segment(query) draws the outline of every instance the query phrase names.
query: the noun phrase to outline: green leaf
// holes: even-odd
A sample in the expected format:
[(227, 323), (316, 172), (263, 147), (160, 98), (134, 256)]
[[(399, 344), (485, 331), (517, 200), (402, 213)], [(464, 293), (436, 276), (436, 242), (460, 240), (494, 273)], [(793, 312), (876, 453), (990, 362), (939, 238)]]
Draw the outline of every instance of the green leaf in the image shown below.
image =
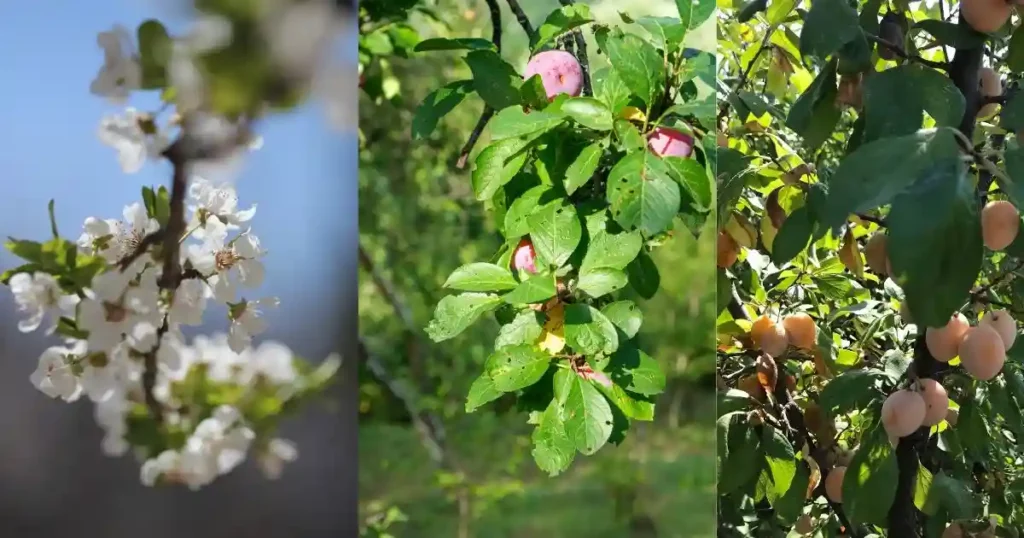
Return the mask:
[(949, 22), (933, 19), (927, 19), (915, 23), (915, 27), (919, 28), (935, 37), (938, 43), (956, 48), (968, 49), (977, 47), (982, 45), (986, 39), (986, 35), (978, 32), (974, 30), (967, 25), (960, 25), (953, 22)]
[[(574, 303), (565, 306), (564, 334), (567, 342), (576, 352), (586, 355), (591, 356), (601, 353), (610, 354), (616, 351), (619, 346), (618, 334), (613, 323), (598, 310), (588, 305), (580, 303)], [(634, 391), (642, 394), (642, 391)]]
[(868, 524), (885, 525), (888, 513), (895, 497), (899, 472), (894, 451), (880, 422), (866, 434), (848, 466), (843, 482), (842, 493), (844, 511), (853, 524)]
[(1018, 73), (1024, 73), (1024, 32), (1019, 25), (1014, 31), (1010, 39), (1006, 63), (1011, 72)]
[[(651, 35), (654, 45), (659, 48), (674, 52), (681, 47), (686, 36), (688, 29), (679, 19), (670, 17), (640, 17), (634, 21), (645, 29)], [(620, 17), (627, 18), (624, 14), (620, 12)]]
[(536, 383), (542, 378), (550, 365), (552, 358), (548, 353), (530, 344), (521, 344), (513, 346), (504, 347), (495, 351), (487, 360), (485, 367), (485, 372), (494, 382), (495, 389), (504, 392), (511, 392), (523, 389)]
[[(883, 71), (865, 79), (864, 85), (865, 129), (863, 141), (867, 142), (881, 138), (913, 134), (921, 128), (925, 111), (934, 118), (938, 126), (959, 126), (965, 107), (965, 97), (946, 75), (934, 69), (911, 63)], [(914, 92), (905, 90), (914, 87)]]
[(593, 298), (601, 297), (623, 288), (630, 283), (625, 271), (618, 269), (603, 267), (593, 269), (581, 275), (577, 285), (577, 288)]
[(653, 420), (655, 404), (649, 401), (644, 400), (630, 394), (621, 387), (617, 385), (613, 384), (609, 387), (597, 383), (596, 387), (627, 417), (634, 420), (649, 421)]
[(558, 268), (564, 265), (579, 244), (582, 238), (582, 228), (574, 205), (566, 199), (561, 198), (546, 204), (527, 217), (530, 235), (539, 260), (546, 265)]
[(613, 125), (613, 119), (611, 110), (601, 101), (595, 98), (589, 97), (576, 97), (567, 99), (562, 105), (561, 110), (568, 115), (581, 125), (588, 128), (601, 131), (608, 131), (612, 129)]
[(836, 416), (867, 408), (871, 402), (882, 395), (878, 387), (880, 383), (886, 379), (885, 374), (879, 370), (867, 369), (848, 370), (826, 384), (819, 399), (819, 406), (832, 416)]
[(601, 308), (602, 313), (630, 339), (636, 336), (642, 324), (643, 319), (643, 315), (641, 311), (634, 302), (627, 300), (622, 300), (608, 304)]
[(502, 326), (496, 339), (495, 344), (495, 349), (500, 349), (504, 347), (521, 344), (533, 343), (540, 337), (543, 331), (543, 325), (544, 321), (543, 314), (530, 310), (519, 314), (509, 323)]
[[(841, 115), (841, 110), (835, 105), (835, 100), (838, 93), (836, 84), (836, 60), (833, 59), (823, 67), (821, 71), (810, 85), (791, 107), (786, 120), (786, 125), (804, 138), (805, 146), (810, 150), (816, 150), (832, 133)], [(836, 0), (825, 0), (830, 2)]]
[(607, 371), (613, 382), (634, 393), (650, 396), (662, 393), (665, 387), (666, 381), (665, 375), (657, 361), (639, 349), (631, 343), (623, 342), (612, 356), (608, 366)]
[(509, 182), (523, 168), (527, 156), (524, 150), (529, 143), (520, 138), (508, 138), (496, 142), (488, 146), (480, 152), (476, 158), (472, 178), (473, 187), (478, 201), (490, 200), (500, 188)]
[(508, 209), (504, 218), (504, 236), (511, 238), (516, 238), (529, 234), (528, 217), (536, 212), (538, 208), (546, 204), (548, 200), (557, 196), (551, 189), (549, 185), (539, 185), (530, 189), (517, 198)]
[(665, 74), (663, 58), (653, 46), (648, 42), (635, 35), (619, 33), (608, 36), (605, 43), (609, 60), (624, 84), (648, 106), (653, 106), (657, 97), (664, 87)]
[(960, 149), (951, 128), (922, 130), (910, 135), (872, 141), (861, 146), (854, 152), (846, 157), (827, 182), (828, 193), (823, 210), (818, 213), (818, 219), (829, 219), (821, 223), (830, 229), (844, 222), (850, 214), (867, 212), (890, 202), (904, 191), (937, 161), (959, 157)]
[(566, 428), (566, 424), (563, 418), (563, 405), (553, 398), (541, 416), (539, 425), (534, 431), (532, 438), (534, 445), (532, 452), (535, 461), (539, 468), (553, 477), (566, 470), (574, 459), (576, 450), (574, 440), (569, 438)]
[(496, 110), (501, 110), (513, 105), (520, 104), (520, 98), (519, 88), (522, 82), (521, 77), (510, 64), (504, 61), (498, 53), (492, 50), (473, 50), (466, 55), (465, 60), (473, 73), (473, 85), (479, 95), (488, 105)]
[(481, 38), (452, 38), (439, 37), (426, 39), (418, 43), (413, 50), (416, 52), (439, 51), (466, 50), (481, 50), (496, 51), (495, 45), (492, 41)]
[(676, 0), (677, 8), (680, 14), (681, 21), (690, 29), (696, 28), (710, 18), (715, 9), (716, 4), (714, 0)]
[(10, 253), (28, 262), (38, 264), (42, 264), (43, 260), (43, 245), (38, 242), (26, 240), (19, 240), (9, 237), (4, 246)]
[(607, 181), (607, 196), (615, 221), (626, 230), (639, 230), (647, 237), (663, 232), (671, 226), (672, 220), (679, 210), (681, 200), (678, 183), (671, 178), (668, 167), (663, 160), (647, 151), (638, 151), (623, 157), (610, 171)]
[(465, 412), (470, 413), (486, 404), (499, 398), (503, 393), (496, 388), (494, 380), (485, 373), (476, 379), (470, 387), (465, 406)]
[(639, 295), (645, 299), (651, 299), (656, 293), (660, 286), (660, 274), (656, 264), (645, 252), (641, 252), (636, 259), (627, 266), (627, 272), (631, 286)]
[(1000, 125), (1005, 129), (1016, 132), (1024, 130), (1024, 94), (1017, 92), (1012, 94), (1009, 100), (1002, 108), (1000, 114)]
[(662, 116), (674, 115), (682, 117), (693, 116), (703, 123), (713, 123), (713, 119), (717, 111), (714, 96), (710, 95), (703, 99), (697, 100), (693, 100), (683, 103), (674, 105), (668, 108)]
[(613, 131), (621, 149), (628, 152), (643, 151), (647, 148), (647, 143), (644, 137), (640, 133), (637, 127), (633, 125), (630, 121), (623, 119), (618, 119), (614, 121)]
[(895, 281), (901, 285), (916, 323), (922, 327), (942, 327), (948, 322), (949, 316), (966, 302), (980, 271), (984, 253), (979, 214), (973, 191), (973, 184), (961, 159), (946, 158), (919, 172), (910, 188), (895, 198), (887, 217), (889, 254)]
[(473, 83), (469, 80), (462, 80), (450, 83), (430, 93), (417, 108), (412, 121), (412, 135), (415, 140), (427, 138), (436, 128), (438, 121), (457, 107), (473, 90)]
[(443, 287), (456, 290), (477, 292), (498, 291), (513, 289), (519, 285), (513, 276), (510, 270), (493, 264), (477, 262), (464, 265), (455, 270), (448, 278)]
[(776, 500), (773, 504), (776, 514), (782, 521), (788, 524), (794, 523), (801, 513), (805, 502), (806, 491), (810, 481), (810, 473), (809, 466), (802, 460), (796, 462), (794, 475), (789, 488), (782, 497)]
[(759, 474), (765, 461), (761, 455), (760, 438), (748, 422), (745, 412), (735, 412), (724, 415), (717, 420), (718, 476), (718, 494), (723, 495), (735, 492)]
[(643, 240), (638, 232), (609, 233), (605, 230), (599, 230), (594, 233), (590, 240), (586, 253), (580, 267), (580, 273), (585, 274), (595, 269), (602, 268), (624, 269), (638, 256), (643, 245)]
[(564, 412), (566, 432), (578, 450), (585, 455), (591, 455), (595, 453), (608, 441), (613, 429), (613, 415), (608, 402), (602, 394), (588, 381), (573, 375), (574, 379), (565, 401)]
[(796, 209), (786, 218), (772, 244), (771, 259), (779, 267), (788, 262), (805, 249), (810, 241), (815, 225), (814, 219), (808, 207), (804, 205)]
[(530, 47), (535, 52), (556, 37), (592, 21), (590, 9), (586, 4), (571, 4), (552, 11), (538, 29), (535, 36), (536, 40)]
[(696, 205), (696, 209), (702, 212), (710, 211), (713, 198), (712, 189), (712, 181), (706, 168), (692, 158), (686, 158), (669, 156), (662, 159), (668, 167), (671, 175), (683, 188), (690, 196)]
[(952, 519), (969, 519), (974, 517), (982, 510), (981, 501), (971, 490), (971, 486), (949, 475), (943, 470), (933, 476), (926, 493), (925, 507), (935, 510), (940, 509), (949, 514)]
[(149, 19), (140, 24), (137, 30), (137, 37), (139, 48), (139, 62), (142, 68), (142, 75), (141, 88), (146, 90), (162, 88), (167, 85), (166, 67), (171, 57), (173, 42), (167, 32), (166, 28), (158, 20)]
[(784, 433), (773, 427), (767, 425), (763, 430), (761, 444), (763, 448), (769, 473), (772, 481), (772, 488), (768, 493), (768, 497), (773, 505), (780, 499), (784, 497), (789, 490), (796, 474), (796, 458), (794, 449)]
[(484, 313), (494, 310), (501, 303), (501, 299), (495, 295), (479, 293), (462, 293), (464, 294), (443, 297), (435, 309), (433, 317), (425, 329), (429, 337), (435, 342), (445, 341), (458, 335), (471, 325)]
[(570, 165), (566, 171), (564, 185), (567, 194), (571, 195), (578, 189), (588, 183), (596, 171), (603, 155), (605, 146), (603, 141), (599, 141), (591, 144), (582, 150), (577, 157)]
[(556, 292), (556, 282), (553, 274), (539, 274), (533, 276), (519, 284), (514, 290), (504, 296), (503, 299), (506, 303), (513, 304), (523, 304), (542, 303), (555, 296)]
[(816, 57), (823, 60), (839, 50), (844, 45), (856, 39), (864, 39), (859, 22), (857, 11), (848, 3), (844, 0), (814, 0), (805, 18), (799, 40), (799, 49), (802, 55)]
[(593, 73), (594, 92), (596, 97), (603, 101), (613, 113), (617, 113), (621, 109), (629, 104), (630, 96), (630, 90), (625, 84), (622, 79), (614, 69), (608, 68), (604, 68)]
[(1004, 152), (1004, 163), (1009, 180), (999, 177), (996, 178), (998, 185), (1010, 198), (1016, 207), (1024, 207), (1021, 202), (1024, 202), (1024, 149), (1021, 148), (1017, 137), (1014, 137), (1006, 142), (1006, 146)]
[(154, 217), (161, 226), (166, 226), (170, 218), (170, 194), (168, 190), (165, 186), (161, 186), (156, 192), (156, 195), (154, 207), (155, 212)]
[(539, 110), (524, 111), (523, 107), (519, 105), (514, 105), (498, 112), (488, 124), (492, 139), (495, 140), (526, 135), (532, 135), (539, 136), (565, 122), (565, 117), (560, 114), (556, 114)]

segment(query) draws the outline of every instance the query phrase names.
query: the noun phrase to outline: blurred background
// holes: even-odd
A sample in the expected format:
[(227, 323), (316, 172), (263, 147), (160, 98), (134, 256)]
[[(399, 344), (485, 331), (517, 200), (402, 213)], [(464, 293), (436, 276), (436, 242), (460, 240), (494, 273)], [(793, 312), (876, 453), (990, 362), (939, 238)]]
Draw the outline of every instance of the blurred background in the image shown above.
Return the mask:
[[(412, 141), (410, 131), (414, 109), (431, 90), (470, 74), (456, 53), (404, 54), (420, 38), (446, 36), (491, 38), (491, 21), (484, 0), (400, 0), (392, 6), (414, 6), (410, 19), (360, 22), (364, 39), (365, 91), (360, 94), (361, 129), (359, 212), (361, 265), (359, 295), (360, 342), (365, 346), (360, 365), (359, 500), (362, 537), (548, 538), (711, 537), (714, 531), (715, 488), (713, 375), (714, 363), (714, 304), (713, 228), (706, 228), (698, 241), (680, 225), (674, 239), (656, 252), (663, 282), (658, 296), (642, 305), (645, 317), (640, 344), (669, 371), (668, 389), (659, 402), (656, 423), (634, 423), (624, 445), (604, 448), (592, 457), (577, 457), (568, 473), (552, 480), (537, 470), (532, 459), (526, 417), (495, 402), (467, 415), (463, 408), (468, 387), (479, 374), (497, 333), (496, 321), (484, 319), (453, 340), (435, 345), (422, 333), (449, 273), (462, 264), (489, 258), (501, 243), (481, 205), (473, 199), (468, 172), (456, 170), (454, 163), (484, 105), (472, 97), (443, 119), (430, 141)], [(679, 17), (672, 0), (609, 0), (589, 2), (598, 21), (620, 25), (619, 13)], [(503, 1), (503, 55), (521, 70), (527, 59), (526, 38)], [(519, 0), (535, 27), (559, 4), (554, 0)], [(714, 20), (688, 35), (687, 46), (714, 51)], [(446, 465), (438, 466), (431, 453), (443, 452)], [(591, 52), (593, 65), (604, 59)]]
[[(340, 380), (325, 405), (309, 409), (284, 424), (280, 435), (298, 443), (299, 460), (287, 466), (278, 482), (265, 480), (252, 461), (196, 493), (180, 488), (152, 489), (139, 484), (139, 464), (129, 456), (117, 459), (104, 456), (100, 448), (101, 431), (86, 400), (71, 404), (47, 398), (28, 382), (41, 350), (56, 343), (40, 334), (21, 335), (16, 327), (18, 317), (8, 288), (0, 291), (0, 536), (50, 538), (70, 535), (109, 538), (166, 537), (271, 538), (356, 536), (356, 302), (357, 150), (355, 129), (328, 121), (327, 103), (355, 122), (356, 39), (354, 22), (349, 32), (339, 36), (334, 59), (348, 69), (330, 103), (317, 99), (295, 111), (268, 118), (257, 127), (265, 146), (249, 156), (237, 185), (241, 206), (259, 204), (252, 228), (267, 250), (264, 295), (280, 297), (281, 306), (266, 313), (271, 329), (256, 341), (272, 339), (286, 343), (298, 354), (318, 363), (334, 350), (344, 356)], [(0, 57), (0, 123), (5, 127), (0, 135), (0, 236), (42, 240), (48, 237), (47, 202), (55, 197), (58, 226), (64, 236), (77, 240), (85, 217), (119, 218), (124, 206), (140, 200), (141, 186), (169, 184), (170, 167), (151, 162), (137, 175), (122, 174), (114, 150), (101, 144), (95, 135), (101, 116), (124, 109), (89, 94), (89, 86), (104, 60), (95, 36), (119, 23), (132, 30), (145, 19), (158, 18), (173, 32), (187, 29), (192, 19), (187, 3), (134, 0), (53, 0), (45, 2), (5, 2), (0, 9), (0, 47), (10, 52)], [(207, 312), (211, 322), (202, 332), (227, 329), (223, 309)], [(142, 109), (156, 108), (157, 96), (142, 96), (131, 103)], [(0, 272), (20, 264), (4, 251), (0, 253)]]

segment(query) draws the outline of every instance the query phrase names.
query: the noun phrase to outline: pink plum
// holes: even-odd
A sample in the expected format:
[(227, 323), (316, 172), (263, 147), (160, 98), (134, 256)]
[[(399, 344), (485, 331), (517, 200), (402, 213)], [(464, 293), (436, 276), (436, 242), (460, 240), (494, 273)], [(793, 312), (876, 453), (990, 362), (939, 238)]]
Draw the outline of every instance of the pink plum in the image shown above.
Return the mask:
[(531, 241), (527, 238), (523, 238), (517, 246), (513, 254), (512, 265), (512, 270), (525, 270), (530, 273), (536, 273), (536, 255)]
[(581, 66), (575, 57), (569, 52), (558, 50), (548, 50), (540, 53), (531, 58), (526, 67), (523, 80), (527, 80), (533, 76), (539, 74), (549, 100), (553, 100), (558, 94), (565, 93), (575, 97), (581, 94), (583, 86), (583, 76)]
[(651, 150), (659, 156), (688, 157), (692, 154), (694, 140), (691, 135), (667, 128), (663, 127), (657, 127), (651, 133), (648, 138), (648, 144)]

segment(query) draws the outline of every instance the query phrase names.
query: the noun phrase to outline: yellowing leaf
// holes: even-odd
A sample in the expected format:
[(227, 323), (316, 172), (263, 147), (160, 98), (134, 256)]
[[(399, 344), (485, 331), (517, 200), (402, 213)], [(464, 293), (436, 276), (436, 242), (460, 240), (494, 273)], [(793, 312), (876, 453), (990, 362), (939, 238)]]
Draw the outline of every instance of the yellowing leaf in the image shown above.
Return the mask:
[(562, 351), (565, 347), (564, 324), (564, 306), (561, 302), (551, 307), (547, 312), (547, 320), (543, 326), (543, 330), (538, 340), (539, 348), (553, 355)]
[(742, 248), (754, 248), (756, 244), (757, 233), (755, 228), (746, 217), (739, 213), (734, 212), (726, 225), (726, 231)]
[(855, 238), (851, 227), (847, 227), (842, 246), (839, 252), (840, 261), (855, 275), (859, 278), (863, 278), (864, 270), (864, 262), (857, 242)]
[(760, 225), (761, 237), (762, 242), (769, 253), (771, 253), (773, 243), (778, 231), (772, 224), (771, 219), (762, 217)]
[(628, 106), (623, 108), (619, 115), (620, 118), (632, 121), (642, 122), (646, 120), (646, 116), (644, 112), (638, 108), (632, 106)]

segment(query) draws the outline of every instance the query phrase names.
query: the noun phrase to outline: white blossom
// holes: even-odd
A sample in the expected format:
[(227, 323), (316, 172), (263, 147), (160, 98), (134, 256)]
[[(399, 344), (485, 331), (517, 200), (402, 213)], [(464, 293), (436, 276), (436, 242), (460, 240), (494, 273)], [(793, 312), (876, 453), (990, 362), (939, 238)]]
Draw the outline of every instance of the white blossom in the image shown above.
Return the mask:
[(200, 279), (184, 279), (175, 292), (173, 301), (168, 315), (170, 322), (183, 325), (197, 326), (202, 324), (203, 318), (207, 303), (207, 285)]
[(19, 311), (27, 315), (25, 319), (20, 320), (18, 324), (18, 330), (24, 333), (35, 331), (41, 324), (48, 313), (54, 318), (54, 323), (46, 333), (52, 334), (56, 327), (56, 320), (63, 316), (73, 316), (75, 307), (80, 299), (75, 295), (65, 294), (61, 289), (55, 277), (46, 273), (36, 272), (31, 274), (27, 273), (17, 273), (11, 277), (9, 284)]
[(169, 137), (163, 131), (147, 132), (147, 125), (151, 129), (156, 129), (155, 125), (148, 116), (140, 113), (133, 108), (127, 108), (122, 114), (108, 115), (101, 119), (97, 135), (102, 142), (117, 151), (119, 163), (123, 171), (129, 175), (138, 172), (148, 158), (158, 159), (170, 143)]
[[(78, 241), (79, 248), (85, 254), (102, 256), (108, 263), (115, 264), (133, 253), (141, 242), (146, 236), (159, 230), (159, 222), (149, 217), (145, 207), (137, 202), (125, 207), (123, 211), (123, 221), (108, 219), (101, 220), (94, 217), (87, 218), (84, 225), (84, 231)], [(137, 274), (137, 272), (126, 271), (126, 274)]]
[(233, 230), (252, 219), (256, 211), (255, 204), (244, 210), (238, 208), (238, 198), (235, 189), (227, 184), (217, 185), (201, 177), (193, 177), (189, 189), (189, 209), (192, 214), (191, 221), (188, 228), (194, 230), (193, 236), (199, 239), (205, 239), (205, 223), (208, 218), (215, 217), (225, 224), (227, 230)]
[(235, 299), (239, 285), (251, 288), (257, 287), (262, 284), (264, 277), (264, 265), (257, 259), (264, 255), (257, 237), (248, 230), (228, 242), (226, 225), (218, 219), (209, 219), (206, 224), (203, 243), (189, 245), (188, 256), (196, 270), (206, 276), (215, 297), (220, 301), (229, 302)]
[(91, 296), (82, 302), (80, 310), (79, 328), (89, 331), (88, 344), (90, 351), (108, 351), (120, 343), (127, 336), (130, 343), (140, 349), (151, 348), (155, 340), (155, 327), (159, 321), (159, 292), (155, 282), (150, 279), (144, 279), (137, 285), (130, 285), (131, 274), (113, 270), (101, 274), (94, 279)]
[(229, 347), (236, 352), (240, 353), (251, 344), (252, 337), (263, 333), (267, 328), (267, 321), (262, 317), (263, 313), (262, 308), (278, 306), (279, 302), (277, 298), (265, 298), (252, 301), (244, 301), (232, 307), (229, 315), (231, 322), (228, 338)]
[(37, 368), (30, 376), (30, 380), (36, 388), (51, 398), (60, 398), (68, 402), (77, 400), (81, 393), (81, 386), (72, 369), (71, 360), (78, 357), (83, 350), (81, 345), (77, 345), (72, 348), (56, 346), (47, 349), (39, 356)]
[(140, 88), (142, 79), (142, 70), (137, 57), (131, 32), (122, 25), (115, 25), (111, 30), (100, 32), (97, 37), (97, 43), (104, 51), (104, 62), (98, 73), (90, 85), (90, 92), (95, 95), (104, 97), (116, 103), (122, 103), (126, 101), (131, 91)]
[(252, 350), (247, 350), (242, 354), (245, 361), (252, 373), (263, 376), (273, 383), (281, 385), (294, 383), (297, 377), (297, 373), (294, 366), (294, 355), (290, 348), (281, 343), (272, 341), (265, 341), (258, 347)]

